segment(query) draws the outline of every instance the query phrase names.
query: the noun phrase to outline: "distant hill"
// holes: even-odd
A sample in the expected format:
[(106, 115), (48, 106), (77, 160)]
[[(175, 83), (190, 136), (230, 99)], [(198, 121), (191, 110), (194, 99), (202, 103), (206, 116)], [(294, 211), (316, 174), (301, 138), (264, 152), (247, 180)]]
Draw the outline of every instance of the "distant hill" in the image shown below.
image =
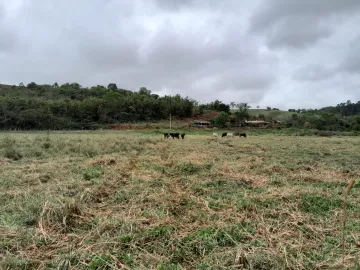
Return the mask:
[[(257, 109), (249, 109), (249, 112), (250, 116), (255, 116), (257, 117), (262, 114), (267, 118), (268, 117), (274, 118), (278, 120), (286, 120), (290, 118), (293, 114), (297, 114), (298, 113), (285, 111), (279, 110), (275, 110)], [(237, 111), (236, 109), (234, 110), (231, 111), (233, 112)]]

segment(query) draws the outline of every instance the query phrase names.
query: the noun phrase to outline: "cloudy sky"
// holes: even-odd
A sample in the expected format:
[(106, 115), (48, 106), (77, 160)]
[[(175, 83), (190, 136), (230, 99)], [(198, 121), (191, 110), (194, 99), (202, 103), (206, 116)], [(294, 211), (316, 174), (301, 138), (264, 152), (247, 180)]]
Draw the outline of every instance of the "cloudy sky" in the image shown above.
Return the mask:
[(182, 94), (206, 103), (218, 99), (226, 102), (247, 102), (254, 107), (313, 108), (336, 104), (350, 99), (354, 102), (360, 100), (360, 0), (164, 0), (0, 0), (0, 83), (13, 84), (35, 82), (41, 84), (76, 82), (86, 86), (115, 82), (119, 87), (136, 90), (143, 86), (159, 94)]

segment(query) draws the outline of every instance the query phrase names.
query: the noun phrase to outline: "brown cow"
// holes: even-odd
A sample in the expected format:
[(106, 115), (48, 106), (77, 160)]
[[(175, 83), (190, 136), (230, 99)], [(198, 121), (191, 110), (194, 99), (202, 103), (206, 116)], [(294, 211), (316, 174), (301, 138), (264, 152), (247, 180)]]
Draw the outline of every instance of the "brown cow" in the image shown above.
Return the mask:
[(247, 135), (246, 133), (241, 133), (240, 132), (239, 137), (245, 137), (246, 139)]

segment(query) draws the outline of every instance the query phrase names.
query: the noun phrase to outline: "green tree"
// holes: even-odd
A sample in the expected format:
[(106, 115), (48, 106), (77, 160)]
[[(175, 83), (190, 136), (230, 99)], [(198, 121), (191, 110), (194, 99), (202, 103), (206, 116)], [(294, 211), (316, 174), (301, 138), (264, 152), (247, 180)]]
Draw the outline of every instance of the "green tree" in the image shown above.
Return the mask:
[(239, 110), (234, 113), (235, 117), (236, 115), (237, 121), (238, 122), (242, 122), (245, 118), (246, 120), (250, 118), (250, 115), (248, 109), (251, 107), (246, 103), (240, 103), (238, 104), (237, 105), (238, 109)]
[(214, 125), (219, 128), (223, 128), (227, 126), (227, 124), (230, 120), (230, 115), (225, 112), (221, 112), (212, 120), (214, 121)]
[(140, 88), (138, 93), (142, 95), (150, 95), (151, 94), (151, 90), (149, 90), (145, 87), (142, 87)]
[(27, 87), (28, 89), (32, 89), (33, 90), (37, 88), (39, 86), (34, 82), (32, 82), (28, 84)]
[(70, 86), (71, 88), (79, 90), (80, 88), (81, 90), (81, 85), (79, 83), (73, 82), (75, 83), (71, 83)]
[(107, 87), (108, 90), (113, 91), (117, 91), (118, 89), (116, 84), (114, 83), (109, 83)]

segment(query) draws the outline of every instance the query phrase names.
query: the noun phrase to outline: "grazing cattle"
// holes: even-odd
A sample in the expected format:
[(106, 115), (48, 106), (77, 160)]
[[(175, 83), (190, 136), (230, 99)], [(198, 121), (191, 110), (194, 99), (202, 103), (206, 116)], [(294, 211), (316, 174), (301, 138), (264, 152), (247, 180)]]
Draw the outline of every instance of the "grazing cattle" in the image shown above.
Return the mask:
[(222, 137), (232, 137), (235, 135), (232, 133), (222, 133)]
[(185, 135), (185, 133), (182, 133), (181, 136), (182, 139), (184, 139)]
[(247, 135), (246, 133), (241, 133), (240, 132), (239, 137), (245, 137), (246, 139)]
[(179, 138), (180, 134), (178, 133), (170, 133), (170, 136), (174, 139), (175, 138), (179, 139), (180, 137)]
[(213, 133), (213, 136), (218, 137), (219, 136), (218, 133)]
[(164, 138), (169, 138), (170, 136), (170, 134), (168, 133), (163, 133)]

